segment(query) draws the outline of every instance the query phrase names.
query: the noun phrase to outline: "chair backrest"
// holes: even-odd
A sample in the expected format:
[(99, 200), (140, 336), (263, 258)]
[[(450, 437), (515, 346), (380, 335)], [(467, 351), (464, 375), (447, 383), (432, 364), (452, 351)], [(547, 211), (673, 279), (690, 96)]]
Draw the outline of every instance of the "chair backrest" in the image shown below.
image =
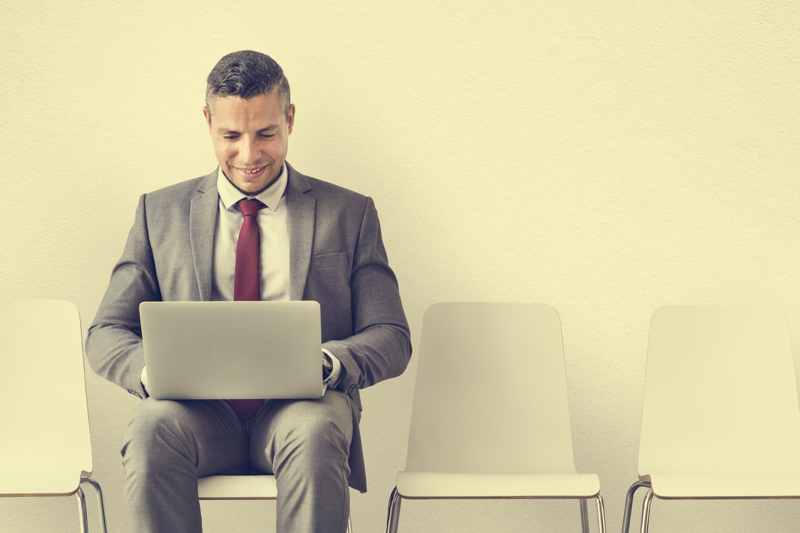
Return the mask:
[(77, 488), (81, 473), (90, 474), (92, 470), (92, 458), (85, 384), (82, 337), (79, 314), (75, 306), (66, 300), (0, 300), (0, 404), (0, 427), (4, 436), (0, 440), (0, 471), (11, 472), (75, 471), (75, 488)]
[(555, 309), (543, 304), (475, 303), (440, 303), (430, 306), (424, 315), (409, 438), (406, 471), (454, 473), (535, 474), (576, 474), (574, 465), (560, 319)]
[(800, 476), (800, 413), (787, 319), (779, 310), (761, 307), (668, 306), (657, 309), (651, 318), (639, 455), (639, 476), (659, 474), (694, 475), (745, 475), (795, 472)]

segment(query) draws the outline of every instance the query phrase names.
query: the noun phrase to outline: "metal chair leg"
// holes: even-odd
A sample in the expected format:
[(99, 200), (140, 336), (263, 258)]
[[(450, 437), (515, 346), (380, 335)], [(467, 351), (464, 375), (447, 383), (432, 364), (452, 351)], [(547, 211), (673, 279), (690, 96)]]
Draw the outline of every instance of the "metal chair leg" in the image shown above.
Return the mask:
[(99, 483), (90, 478), (81, 478), (80, 484), (88, 483), (94, 488), (96, 493), (98, 504), (98, 510), (100, 521), (101, 529), (103, 533), (107, 533), (107, 529), (106, 520), (104, 509), (104, 502), (101, 488)]
[(647, 533), (649, 526), (649, 521), (650, 507), (653, 497), (653, 491), (651, 486), (647, 492), (644, 499), (642, 512), (642, 516), (641, 533)]
[(599, 493), (596, 498), (599, 531), (602, 533), (606, 533), (606, 524), (604, 510), (604, 503), (601, 495)]
[(589, 533), (589, 531), (587, 501), (586, 499), (579, 499), (580, 508), (581, 526), (582, 533)]
[(78, 500), (79, 522), (82, 533), (88, 533), (88, 527), (87, 512), (84, 492), (79, 486), (75, 494)]
[(637, 481), (632, 484), (627, 493), (625, 503), (622, 529), (622, 533), (629, 533), (634, 494), (640, 488), (646, 487), (648, 488), (651, 486), (649, 482), (645, 481)]
[(386, 533), (397, 533), (399, 522), (399, 516), (401, 504), (401, 498), (395, 486), (390, 496), (388, 510), (387, 524)]

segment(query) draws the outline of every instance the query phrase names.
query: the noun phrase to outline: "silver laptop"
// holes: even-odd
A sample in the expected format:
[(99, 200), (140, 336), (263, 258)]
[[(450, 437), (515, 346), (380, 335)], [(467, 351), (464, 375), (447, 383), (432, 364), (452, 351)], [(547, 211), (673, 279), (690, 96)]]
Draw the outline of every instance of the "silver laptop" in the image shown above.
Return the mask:
[(248, 302), (144, 302), (139, 305), (149, 395), (157, 399), (292, 399), (321, 397), (324, 390), (322, 384), (320, 306), (314, 301)]

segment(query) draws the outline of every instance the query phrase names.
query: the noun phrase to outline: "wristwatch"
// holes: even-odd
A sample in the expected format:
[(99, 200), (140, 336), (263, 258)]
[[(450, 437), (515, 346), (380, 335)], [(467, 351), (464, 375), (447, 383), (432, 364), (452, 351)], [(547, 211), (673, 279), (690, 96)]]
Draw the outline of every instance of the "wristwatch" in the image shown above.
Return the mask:
[(326, 352), (322, 352), (322, 379), (324, 384), (328, 380), (332, 372), (333, 368), (333, 363), (330, 357)]

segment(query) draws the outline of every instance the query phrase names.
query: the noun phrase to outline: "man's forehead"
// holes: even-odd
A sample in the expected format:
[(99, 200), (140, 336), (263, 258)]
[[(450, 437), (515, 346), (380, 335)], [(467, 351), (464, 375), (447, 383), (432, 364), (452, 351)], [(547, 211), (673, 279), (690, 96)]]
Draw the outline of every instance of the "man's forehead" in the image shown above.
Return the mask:
[(280, 116), (264, 113), (242, 112), (235, 112), (231, 113), (225, 112), (219, 112), (213, 116), (216, 121), (215, 127), (220, 130), (239, 130), (244, 129), (254, 131), (258, 131), (279, 128), (282, 122)]

